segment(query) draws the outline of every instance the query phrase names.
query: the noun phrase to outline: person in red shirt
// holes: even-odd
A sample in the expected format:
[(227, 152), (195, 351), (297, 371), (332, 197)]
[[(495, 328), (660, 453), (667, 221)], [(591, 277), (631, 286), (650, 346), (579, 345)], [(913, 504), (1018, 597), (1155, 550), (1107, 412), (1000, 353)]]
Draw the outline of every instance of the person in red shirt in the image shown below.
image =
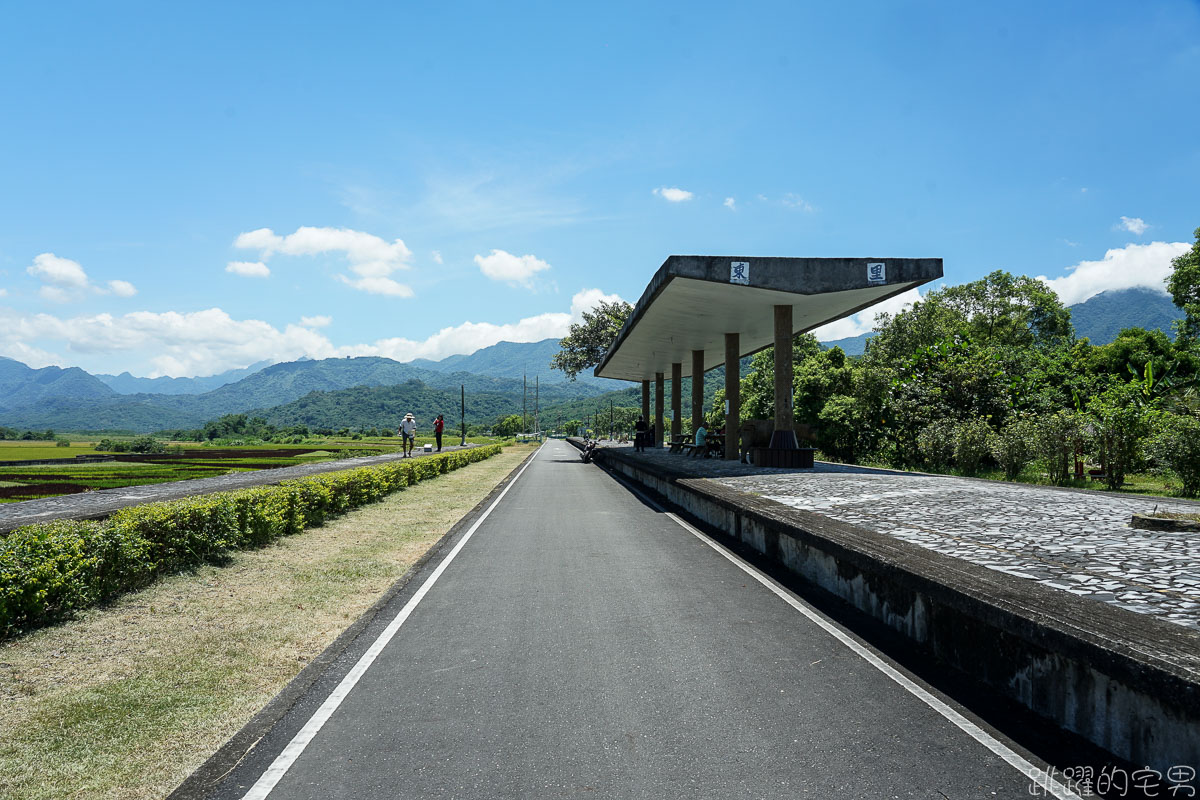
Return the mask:
[(442, 414), (438, 414), (434, 422), (434, 431), (436, 442), (437, 451), (440, 452), (442, 449), (442, 438), (444, 427), (444, 418)]

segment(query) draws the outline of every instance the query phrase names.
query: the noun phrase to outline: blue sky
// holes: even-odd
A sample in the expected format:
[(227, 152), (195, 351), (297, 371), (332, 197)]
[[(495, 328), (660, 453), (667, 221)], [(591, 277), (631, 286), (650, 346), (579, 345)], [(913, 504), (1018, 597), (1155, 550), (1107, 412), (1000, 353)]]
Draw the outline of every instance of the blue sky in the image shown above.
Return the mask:
[[(1200, 223), (1200, 2), (1148, 2), (545, 3), (17, 4), (6, 6), (0, 51), (0, 354), (30, 363), (149, 375), (205, 375), (257, 361), (347, 355), (438, 358), (505, 340), (529, 341), (562, 334), (573, 317), (603, 295), (635, 300), (667, 254), (943, 257), (947, 284), (973, 280), (996, 268), (1047, 278), (1069, 304), (1108, 288), (1159, 284)], [(821, 332), (832, 339), (870, 328), (870, 313)]]

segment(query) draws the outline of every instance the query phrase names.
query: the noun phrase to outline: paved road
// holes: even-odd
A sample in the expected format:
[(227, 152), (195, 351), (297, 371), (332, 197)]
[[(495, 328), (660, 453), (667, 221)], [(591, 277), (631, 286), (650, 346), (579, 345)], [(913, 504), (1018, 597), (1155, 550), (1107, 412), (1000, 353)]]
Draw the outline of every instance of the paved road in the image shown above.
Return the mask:
[[(790, 602), (593, 465), (584, 465), (566, 442), (549, 441), (450, 562), (428, 564), (445, 570), (269, 793), (270, 798), (556, 798), (576, 795), (609, 798), (1028, 798), (1030, 781), (1010, 764), (822, 628)], [(210, 798), (242, 798), (284, 749), (395, 611), (389, 610), (229, 775)], [(395, 601), (397, 611), (426, 579), (420, 574)]]
[[(104, 517), (123, 507), (178, 499), (186, 497), (280, 483), (285, 480), (379, 464), (405, 458), (402, 454), (391, 453), (383, 455), (334, 460), (269, 469), (233, 472), (212, 477), (102, 490), (0, 504), (0, 535), (21, 526), (61, 519), (91, 519)], [(442, 452), (463, 449), (458, 446), (447, 446)]]

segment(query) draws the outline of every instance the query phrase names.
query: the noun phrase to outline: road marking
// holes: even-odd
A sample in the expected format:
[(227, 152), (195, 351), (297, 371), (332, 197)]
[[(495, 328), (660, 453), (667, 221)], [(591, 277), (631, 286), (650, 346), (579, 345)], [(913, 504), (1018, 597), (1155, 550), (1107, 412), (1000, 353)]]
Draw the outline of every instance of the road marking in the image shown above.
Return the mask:
[(624, 484), (648, 503), (723, 556), (889, 678), (1020, 772), (1041, 788), (1045, 795), (1063, 800), (1081, 800), (1080, 796), (1050, 776), (1049, 771), (1038, 768), (957, 711), (885, 662), (834, 624), (825, 619), (793, 593), (751, 564), (674, 513), (669, 511), (631, 484), (623, 480)]
[(254, 785), (243, 796), (243, 800), (264, 800), (283, 777), (376, 659), (468, 541), (540, 453), (540, 446), (500, 494), (478, 519), (373, 643), (320, 707), (277, 757)]

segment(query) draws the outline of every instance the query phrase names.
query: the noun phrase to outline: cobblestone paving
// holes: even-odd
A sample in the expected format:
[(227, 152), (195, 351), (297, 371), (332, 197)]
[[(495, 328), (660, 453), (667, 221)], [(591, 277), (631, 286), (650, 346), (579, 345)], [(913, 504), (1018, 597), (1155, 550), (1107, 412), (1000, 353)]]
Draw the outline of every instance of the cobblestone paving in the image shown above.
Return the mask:
[(893, 536), (940, 553), (1133, 611), (1160, 616), (1180, 625), (1200, 629), (1200, 533), (1143, 531), (1129, 527), (1131, 514), (1162, 510), (1198, 513), (1198, 504), (1159, 499), (1146, 499), (941, 476), (933, 476), (821, 463), (811, 470), (760, 469), (723, 461), (685, 459), (663, 453), (641, 456), (715, 480), (725, 486)]
[[(181, 481), (101, 490), (4, 504), (0, 504), (0, 533), (5, 533), (23, 525), (60, 519), (96, 518), (108, 515), (123, 507), (177, 499), (184, 497), (278, 483), (282, 481), (316, 474), (345, 470), (403, 459), (403, 455), (397, 453), (336, 460), (254, 471), (233, 472), (225, 475)], [(443, 453), (463, 448), (457, 446), (443, 447)]]

